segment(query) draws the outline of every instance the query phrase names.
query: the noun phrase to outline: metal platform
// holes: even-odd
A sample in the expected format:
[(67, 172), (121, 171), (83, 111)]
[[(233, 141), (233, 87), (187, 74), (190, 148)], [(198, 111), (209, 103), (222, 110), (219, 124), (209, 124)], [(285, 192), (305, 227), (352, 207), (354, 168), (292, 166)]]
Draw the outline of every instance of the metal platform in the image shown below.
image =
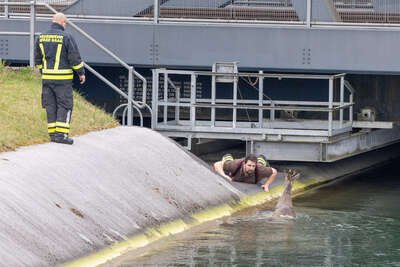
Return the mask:
[[(265, 154), (270, 160), (330, 162), (341, 159), (398, 141), (399, 133), (398, 129), (393, 129), (393, 124), (389, 122), (361, 121), (353, 121), (353, 99), (354, 89), (345, 79), (345, 74), (329, 75), (282, 74), (252, 73), (239, 73), (235, 63), (223, 63), (219, 66), (214, 64), (212, 72), (157, 69), (153, 70), (153, 90), (152, 94), (153, 128), (169, 137), (183, 137), (188, 139), (188, 148), (190, 149), (192, 139), (233, 139), (246, 141), (248, 152)], [(275, 100), (268, 96), (269, 87), (263, 85), (271, 80), (281, 81), (287, 79), (310, 80), (322, 80), (327, 82), (322, 88), (318, 99), (300, 101), (295, 99)], [(254, 90), (253, 94), (242, 95), (239, 86), (239, 81), (244, 78), (253, 82), (248, 84), (247, 90)], [(200, 88), (204, 95), (199, 95), (197, 88), (201, 84), (209, 84), (210, 88)], [(221, 98), (221, 89), (225, 95)], [(287, 95), (294, 95), (290, 91)]]
[(377, 129), (369, 131), (360, 131), (330, 140), (326, 142), (306, 142), (302, 141), (296, 142), (272, 141), (255, 141), (247, 143), (247, 151), (258, 154), (263, 154), (268, 158), (272, 160), (291, 161), (324, 162), (332, 162), (347, 158), (366, 152), (399, 142), (400, 132), (400, 128), (399, 127), (391, 129)]
[(327, 142), (335, 137), (346, 135), (352, 130), (351, 124), (347, 123), (341, 126), (339, 121), (332, 121), (332, 132), (330, 136), (327, 121), (317, 120), (300, 120), (292, 121), (272, 120), (274, 121), (264, 119), (262, 128), (257, 122), (236, 122), (236, 127), (232, 128), (232, 122), (228, 121), (216, 121), (213, 127), (211, 121), (196, 121), (193, 127), (190, 120), (172, 120), (162, 123), (157, 124), (156, 130), (161, 131), (167, 136), (176, 137), (206, 138), (219, 139), (235, 139), (247, 141), (267, 141), (300, 142)]

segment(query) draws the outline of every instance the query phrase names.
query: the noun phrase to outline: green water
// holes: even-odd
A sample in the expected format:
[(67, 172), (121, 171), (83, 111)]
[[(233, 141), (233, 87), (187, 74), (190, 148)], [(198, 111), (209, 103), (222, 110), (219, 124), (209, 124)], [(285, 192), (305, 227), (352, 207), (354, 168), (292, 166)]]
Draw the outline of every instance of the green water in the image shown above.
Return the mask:
[(400, 266), (400, 176), (398, 172), (399, 162), (372, 172), (340, 181), (309, 192), (293, 200), (297, 216), (295, 220), (278, 220), (271, 218), (271, 207), (265, 207), (232, 217), (221, 221), (216, 225), (192, 234), (188, 237), (173, 239), (146, 254), (136, 258), (125, 256), (123, 260), (118, 262), (117, 266)]

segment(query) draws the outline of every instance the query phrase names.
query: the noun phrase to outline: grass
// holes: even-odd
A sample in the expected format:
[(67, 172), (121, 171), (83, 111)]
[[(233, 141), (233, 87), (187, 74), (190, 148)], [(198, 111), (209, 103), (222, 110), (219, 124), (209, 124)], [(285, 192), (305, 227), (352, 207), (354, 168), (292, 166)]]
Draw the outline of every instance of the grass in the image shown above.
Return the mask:
[[(49, 138), (47, 132), (47, 126), (46, 113), (41, 104), (41, 82), (40, 75), (34, 72), (29, 68), (11, 69), (0, 63), (0, 152), (15, 150), (17, 147), (47, 142), (49, 142)], [(92, 131), (110, 128), (118, 126), (118, 122), (108, 114), (102, 110), (86, 101), (82, 96), (74, 91), (74, 108), (72, 116), (70, 136), (80, 135)]]

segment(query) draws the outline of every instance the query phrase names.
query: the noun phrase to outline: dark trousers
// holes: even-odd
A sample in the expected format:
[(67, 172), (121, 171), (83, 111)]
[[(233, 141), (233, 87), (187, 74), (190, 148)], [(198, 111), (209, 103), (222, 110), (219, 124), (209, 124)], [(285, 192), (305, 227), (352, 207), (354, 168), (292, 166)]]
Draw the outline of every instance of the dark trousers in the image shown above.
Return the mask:
[(73, 105), (73, 95), (72, 84), (68, 83), (64, 84), (51, 83), (47, 83), (42, 85), (42, 107), (46, 109), (48, 125), (48, 132), (51, 136), (51, 134), (60, 133), (68, 135), (70, 128), (70, 122), (72, 113)]

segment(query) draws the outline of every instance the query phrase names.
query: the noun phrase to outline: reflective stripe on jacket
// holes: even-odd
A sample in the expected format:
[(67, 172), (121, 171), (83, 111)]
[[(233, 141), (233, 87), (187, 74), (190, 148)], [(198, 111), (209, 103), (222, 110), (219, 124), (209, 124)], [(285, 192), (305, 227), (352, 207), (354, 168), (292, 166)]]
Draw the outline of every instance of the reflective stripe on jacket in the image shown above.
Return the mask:
[(73, 81), (73, 69), (80, 75), (84, 75), (84, 64), (82, 60), (77, 46), (72, 36), (64, 31), (63, 27), (57, 23), (53, 23), (49, 31), (39, 36), (36, 41), (35, 48), (35, 65), (41, 70), (43, 83), (47, 81), (60, 83)]

